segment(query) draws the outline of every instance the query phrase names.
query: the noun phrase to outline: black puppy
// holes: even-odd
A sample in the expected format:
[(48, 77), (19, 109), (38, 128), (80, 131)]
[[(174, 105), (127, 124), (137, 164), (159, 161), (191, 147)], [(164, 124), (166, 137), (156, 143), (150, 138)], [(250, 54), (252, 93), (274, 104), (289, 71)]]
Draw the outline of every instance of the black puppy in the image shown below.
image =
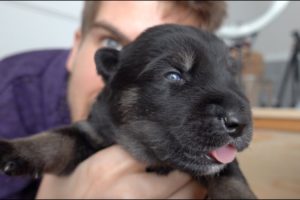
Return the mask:
[(252, 133), (252, 125), (250, 108), (246, 98), (235, 81), (232, 71), (233, 66), (227, 48), (218, 38), (211, 34), (194, 28), (176, 25), (163, 25), (149, 29), (121, 51), (106, 48), (98, 51), (95, 57), (98, 73), (102, 75), (106, 85), (93, 106), (90, 115), (86, 121), (76, 123), (68, 127), (64, 127), (45, 132), (32, 137), (8, 141), (0, 140), (0, 169), (10, 175), (35, 174), (45, 172), (62, 175), (70, 173), (79, 163), (97, 151), (116, 143), (120, 144), (138, 159), (145, 162), (150, 166), (146, 170), (161, 173), (167, 173), (174, 168), (187, 172), (208, 186), (208, 198), (255, 198), (241, 172), (235, 159), (236, 152), (244, 149), (250, 144)]

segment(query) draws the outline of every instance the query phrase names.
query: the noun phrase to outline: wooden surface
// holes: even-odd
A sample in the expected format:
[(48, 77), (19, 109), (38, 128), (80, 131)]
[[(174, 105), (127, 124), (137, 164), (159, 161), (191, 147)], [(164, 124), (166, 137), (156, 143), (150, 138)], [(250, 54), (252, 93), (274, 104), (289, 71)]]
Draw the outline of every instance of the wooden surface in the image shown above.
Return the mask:
[(252, 188), (259, 198), (265, 199), (268, 198), (277, 198), (281, 199), (294, 198), (300, 199), (300, 134), (295, 134), (290, 132), (266, 130), (259, 129), (254, 131), (254, 137), (249, 149), (239, 154), (238, 159), (243, 172), (244, 172)]
[(254, 126), (256, 128), (261, 128), (277, 130), (289, 131), (298, 132), (300, 133), (300, 112), (299, 110), (289, 109), (279, 109), (263, 108), (265, 109), (259, 108), (253, 108), (252, 111), (253, 112)]
[(300, 120), (300, 110), (290, 109), (283, 109), (265, 108), (254, 108), (252, 109), (253, 115), (254, 117), (260, 119), (268, 118), (271, 119), (278, 119), (295, 120)]

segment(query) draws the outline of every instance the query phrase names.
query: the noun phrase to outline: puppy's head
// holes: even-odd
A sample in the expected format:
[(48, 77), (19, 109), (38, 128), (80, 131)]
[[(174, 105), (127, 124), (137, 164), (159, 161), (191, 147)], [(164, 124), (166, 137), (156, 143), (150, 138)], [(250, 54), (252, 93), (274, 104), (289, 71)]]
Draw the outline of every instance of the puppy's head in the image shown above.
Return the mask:
[(102, 95), (107, 97), (104, 103), (108, 106), (113, 122), (117, 129), (116, 139), (130, 150), (135, 155), (150, 162), (162, 162), (198, 175), (210, 174), (218, 171), (235, 158), (235, 153), (246, 148), (250, 143), (252, 132), (251, 114), (248, 101), (237, 84), (231, 72), (233, 67), (228, 51), (223, 42), (213, 35), (191, 27), (172, 25), (163, 25), (149, 29), (121, 51), (110, 49), (99, 50), (96, 54), (97, 69), (107, 83)]

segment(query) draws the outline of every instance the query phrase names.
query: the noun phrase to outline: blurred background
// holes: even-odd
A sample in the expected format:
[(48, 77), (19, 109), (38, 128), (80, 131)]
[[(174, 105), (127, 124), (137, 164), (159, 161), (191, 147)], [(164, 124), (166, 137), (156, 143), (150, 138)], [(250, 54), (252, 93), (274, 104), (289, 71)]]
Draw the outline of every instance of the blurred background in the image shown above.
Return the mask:
[(1, 37), (0, 42), (0, 58), (4, 57), (8, 55), (28, 50), (44, 48), (70, 48), (72, 41), (74, 31), (78, 28), (80, 20), (80, 16), (83, 3), (82, 1), (0, 1), (0, 22), (2, 25), (0, 32)]
[[(0, 58), (16, 53), (28, 50), (47, 48), (69, 48), (72, 43), (72, 36), (79, 24), (81, 11), (83, 5), (82, 1), (0, 1), (0, 22), (1, 26), (0, 33)], [(300, 2), (296, 1), (291, 1), (286, 9), (266, 27), (260, 31), (258, 35), (252, 43), (252, 51), (259, 54), (249, 61), (256, 62), (258, 66), (249, 69), (258, 73), (259, 78), (263, 77), (262, 91), (250, 91), (253, 105), (258, 106), (268, 106), (275, 103), (273, 98), (278, 91), (279, 87), (286, 65), (291, 53), (293, 44), (292, 31), (299, 29), (300, 27), (297, 17), (300, 9)], [(224, 25), (233, 24), (242, 24), (250, 21), (262, 15), (271, 6), (271, 1), (228, 1), (228, 17)], [(249, 77), (246, 81), (251, 82), (253, 78)], [(286, 106), (289, 100), (283, 100)], [(253, 85), (250, 89), (255, 90)]]
[[(0, 30), (1, 37), (0, 56), (2, 57), (14, 52), (30, 49), (50, 47), (69, 47), (71, 44), (70, 37), (79, 24), (80, 16), (82, 5), (82, 1), (0, 1), (0, 22), (2, 26)], [(300, 28), (299, 22), (295, 17), (299, 15), (300, 6), (300, 2), (292, 1), (284, 12), (262, 31), (256, 41), (253, 48), (262, 54), (266, 63), (283, 62), (288, 59), (292, 42), (291, 31)], [(270, 1), (228, 1), (229, 11), (229, 15), (225, 24), (236, 23), (242, 23), (251, 20), (264, 13), (270, 5)], [(36, 31), (36, 27), (39, 27), (39, 32)]]
[[(295, 68), (285, 82), (293, 81), (297, 87), (293, 89), (291, 84), (282, 86), (283, 77), (291, 58), (296, 41), (292, 35), (293, 31), (300, 31), (300, 2), (291, 0), (286, 9), (268, 25), (257, 33), (256, 37), (249, 39), (244, 37), (246, 45), (241, 47), (240, 51), (241, 55), (242, 77), (245, 90), (253, 107), (253, 111), (255, 130), (254, 141), (248, 150), (240, 156), (241, 165), (251, 185), (260, 198), (300, 198), (300, 115), (298, 99), (300, 93), (298, 89), (299, 83), (293, 74), (298, 73)], [(79, 25), (81, 10), (83, 5), (82, 1), (0, 1), (0, 59), (13, 54), (29, 50), (52, 48), (70, 48), (72, 44), (72, 37), (74, 32)], [(224, 25), (237, 24), (242, 24), (264, 14), (271, 5), (271, 1), (228, 1), (228, 17)], [(285, 94), (278, 94), (281, 85)], [(278, 96), (284, 97), (278, 106)], [(292, 97), (296, 103), (291, 106)]]

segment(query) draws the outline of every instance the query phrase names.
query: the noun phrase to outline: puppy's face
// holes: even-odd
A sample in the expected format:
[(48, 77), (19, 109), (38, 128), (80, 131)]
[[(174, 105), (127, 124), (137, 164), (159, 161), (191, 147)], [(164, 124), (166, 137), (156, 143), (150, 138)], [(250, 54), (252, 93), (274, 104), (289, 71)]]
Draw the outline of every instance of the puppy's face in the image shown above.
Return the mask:
[(230, 72), (233, 67), (227, 50), (224, 44), (213, 35), (192, 28), (173, 25), (165, 25), (152, 28), (145, 32), (135, 41), (120, 52), (109, 49), (100, 50), (96, 55), (97, 68), (107, 82), (102, 95), (107, 95), (107, 103), (114, 123), (118, 130), (117, 140), (125, 146), (134, 154), (140, 158), (152, 162), (162, 162), (193, 173), (199, 175), (215, 173), (235, 158), (236, 151), (241, 151), (249, 145), (251, 138), (252, 130), (251, 114), (248, 101), (236, 83), (232, 73)]

